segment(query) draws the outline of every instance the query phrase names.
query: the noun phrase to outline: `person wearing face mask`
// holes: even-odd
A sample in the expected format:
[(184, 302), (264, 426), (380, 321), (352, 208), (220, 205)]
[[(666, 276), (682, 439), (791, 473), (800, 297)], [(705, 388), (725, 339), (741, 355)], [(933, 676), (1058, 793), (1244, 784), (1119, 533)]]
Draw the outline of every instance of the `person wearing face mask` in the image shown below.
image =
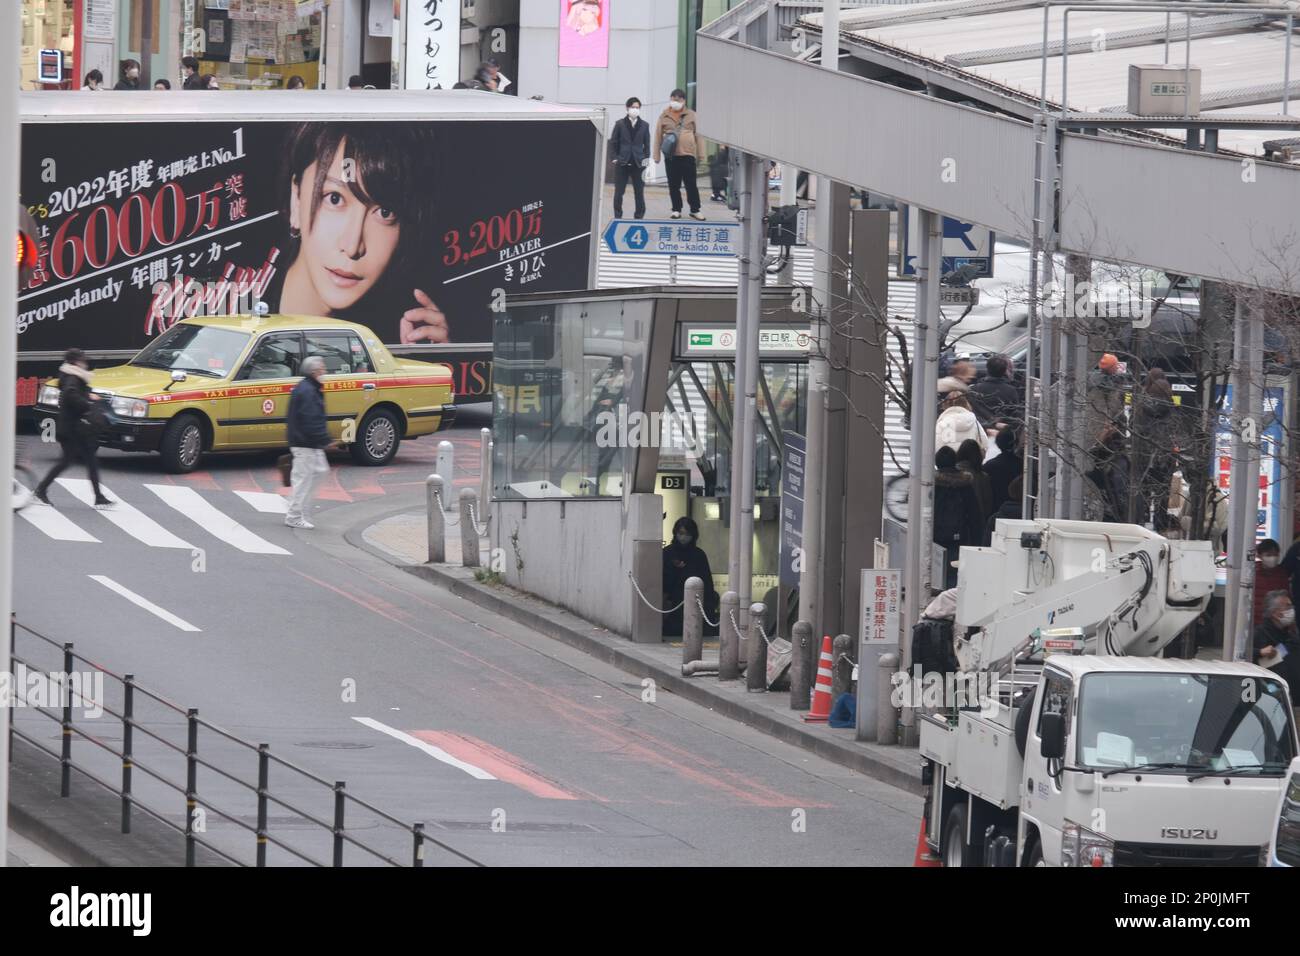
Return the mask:
[(114, 89), (115, 91), (132, 90), (141, 90), (140, 79), (141, 68), (139, 62), (133, 59), (127, 59), (120, 62), (120, 78)]
[(1289, 592), (1289, 574), (1282, 564), (1279, 544), (1274, 539), (1264, 539), (1258, 543), (1256, 553), (1254, 595), (1253, 602), (1254, 612), (1252, 620), (1257, 624), (1264, 620), (1264, 603), (1268, 594), (1275, 591)]
[(700, 211), (700, 200), (697, 183), (697, 164), (704, 159), (703, 141), (697, 134), (697, 114), (686, 106), (686, 93), (680, 89), (675, 89), (670, 96), (669, 105), (659, 117), (656, 128), (654, 147), (654, 159), (657, 164), (662, 157), (667, 175), (672, 207), (671, 219), (681, 219), (683, 205), (681, 191), (684, 184), (691, 218), (701, 220), (706, 218)]
[(642, 171), (649, 161), (650, 147), (650, 132), (648, 123), (640, 118), (641, 101), (633, 96), (626, 103), (626, 117), (617, 121), (610, 139), (613, 165), (615, 166), (614, 215), (617, 220), (623, 218), (623, 198), (628, 181), (632, 184), (635, 201), (634, 219), (645, 218), (646, 209)]
[(1300, 659), (1296, 654), (1300, 647), (1300, 642), (1295, 625), (1295, 611), (1290, 598), (1285, 591), (1277, 590), (1266, 594), (1264, 605), (1264, 618), (1256, 626), (1253, 636), (1254, 662), (1270, 669), (1294, 688)]
[[(716, 621), (719, 604), (719, 597), (714, 586), (710, 565), (706, 554), (698, 545), (699, 532), (697, 524), (690, 517), (681, 517), (674, 523), (672, 540), (663, 550), (663, 592), (666, 607), (673, 608), (683, 602), (685, 582), (692, 577), (700, 578), (704, 585), (702, 597), (707, 619)], [(683, 608), (679, 607), (664, 616), (662, 635), (666, 637), (680, 637), (683, 633)], [(717, 626), (704, 622), (705, 636), (717, 636)]]

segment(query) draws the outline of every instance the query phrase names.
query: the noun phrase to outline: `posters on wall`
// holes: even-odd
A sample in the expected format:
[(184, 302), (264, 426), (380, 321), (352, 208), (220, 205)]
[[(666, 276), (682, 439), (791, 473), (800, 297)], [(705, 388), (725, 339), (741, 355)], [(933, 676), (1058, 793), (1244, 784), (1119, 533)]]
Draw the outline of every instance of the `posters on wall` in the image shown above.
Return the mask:
[(83, 39), (113, 42), (115, 38), (116, 20), (116, 0), (84, 0), (84, 16)]
[(459, 79), (460, 33), (460, 0), (405, 0), (402, 13), (405, 42), (403, 57), (404, 88), (430, 90), (452, 88)]
[[(1282, 415), (1286, 400), (1286, 387), (1269, 383), (1263, 390), (1262, 426), (1259, 432), (1260, 476), (1257, 503), (1253, 513), (1257, 540), (1268, 538), (1284, 542), (1290, 539), (1290, 534), (1281, 527), (1281, 511), (1277, 498), (1282, 488), (1282, 472), (1284, 429)], [(1223, 387), (1222, 408), (1216, 424), (1215, 437), (1215, 471), (1217, 487), (1226, 495), (1231, 495), (1231, 479), (1233, 430), (1231, 418), (1233, 389), (1230, 384)]]
[[(242, 311), (263, 300), (275, 311), (350, 319), (368, 326), (388, 345), (490, 343), (494, 311), (507, 293), (585, 288), (591, 237), (592, 165), (596, 130), (586, 122), (212, 122), (96, 125), (96, 148), (86, 149), (86, 128), (79, 124), (26, 124), (22, 141), (22, 200), (38, 220), (42, 252), (36, 274), (19, 295), (18, 351), (58, 353), (68, 348), (137, 350), (182, 317)], [(528, 143), (533, 162), (518, 163), (519, 142)], [(49, 168), (58, 170), (54, 182), (42, 177)]]
[(559, 67), (572, 67), (604, 68), (608, 66), (609, 20), (609, 0), (560, 0), (559, 51)]

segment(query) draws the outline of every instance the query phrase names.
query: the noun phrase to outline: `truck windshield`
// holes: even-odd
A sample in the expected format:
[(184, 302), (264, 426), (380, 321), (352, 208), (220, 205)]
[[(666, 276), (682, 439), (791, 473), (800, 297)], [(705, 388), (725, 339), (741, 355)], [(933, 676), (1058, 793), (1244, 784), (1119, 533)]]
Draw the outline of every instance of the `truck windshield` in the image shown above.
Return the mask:
[(129, 365), (192, 373), (219, 378), (225, 378), (235, 366), (249, 339), (249, 333), (217, 327), (182, 323), (174, 326), (147, 346), (130, 361)]
[(1079, 765), (1104, 770), (1142, 766), (1145, 772), (1186, 773), (1190, 770), (1268, 774), (1283, 774), (1295, 753), (1290, 708), (1283, 684), (1276, 679), (1224, 674), (1096, 673), (1086, 675), (1081, 682), (1076, 750)]

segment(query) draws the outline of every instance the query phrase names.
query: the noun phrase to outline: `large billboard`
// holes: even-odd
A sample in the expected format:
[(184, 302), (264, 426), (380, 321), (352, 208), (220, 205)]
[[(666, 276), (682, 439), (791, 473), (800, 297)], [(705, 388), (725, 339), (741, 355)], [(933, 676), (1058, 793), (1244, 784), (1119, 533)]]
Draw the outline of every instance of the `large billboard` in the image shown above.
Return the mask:
[(560, 0), (560, 11), (558, 66), (565, 67), (607, 68), (608, 64), (609, 28), (609, 0)]
[(37, 274), (19, 294), (18, 346), (21, 353), (138, 348), (185, 315), (222, 313), (229, 301), (262, 300), (277, 312), (328, 316), (362, 322), (390, 345), (490, 343), (492, 311), (506, 293), (582, 289), (588, 285), (596, 130), (590, 122), (413, 120), (314, 123), (207, 121), (183, 123), (25, 124), (20, 194), (42, 229), (42, 254)]

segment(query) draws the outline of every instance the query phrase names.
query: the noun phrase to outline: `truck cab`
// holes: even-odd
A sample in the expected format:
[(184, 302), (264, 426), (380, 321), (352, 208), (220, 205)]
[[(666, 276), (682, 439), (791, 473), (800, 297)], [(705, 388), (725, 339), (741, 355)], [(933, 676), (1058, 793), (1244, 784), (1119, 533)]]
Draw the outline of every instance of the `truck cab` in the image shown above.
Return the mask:
[(1284, 781), (1298, 747), (1286, 683), (1265, 669), (1243, 663), (1054, 653), (1003, 683), (1007, 702), (986, 700), (984, 708), (923, 717), (921, 747), (930, 788), (927, 837), (948, 865), (1097, 866), (1207, 865), (1256, 866), (1266, 861)]

